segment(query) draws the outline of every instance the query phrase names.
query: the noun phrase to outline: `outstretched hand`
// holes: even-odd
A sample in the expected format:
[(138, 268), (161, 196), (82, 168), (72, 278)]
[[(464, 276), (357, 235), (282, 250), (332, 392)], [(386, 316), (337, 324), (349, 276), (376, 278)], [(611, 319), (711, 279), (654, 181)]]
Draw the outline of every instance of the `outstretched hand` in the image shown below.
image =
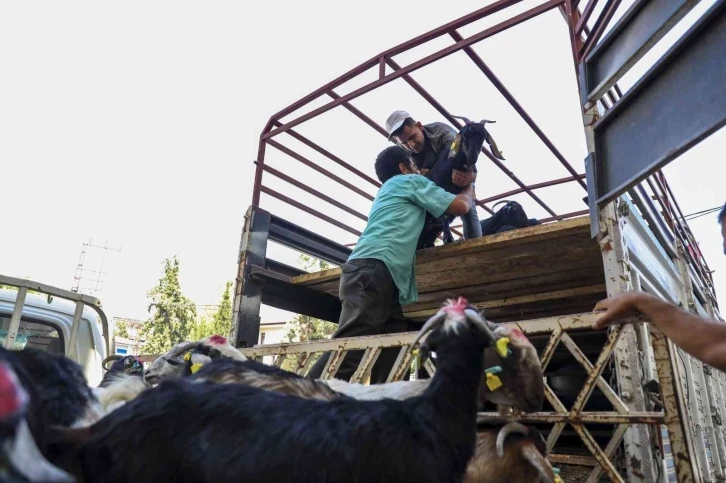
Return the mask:
[(639, 312), (637, 306), (637, 302), (642, 294), (630, 292), (624, 292), (611, 297), (604, 299), (597, 303), (593, 310), (594, 312), (605, 311), (593, 324), (593, 329), (600, 329), (606, 327), (612, 323), (624, 318), (637, 315)]

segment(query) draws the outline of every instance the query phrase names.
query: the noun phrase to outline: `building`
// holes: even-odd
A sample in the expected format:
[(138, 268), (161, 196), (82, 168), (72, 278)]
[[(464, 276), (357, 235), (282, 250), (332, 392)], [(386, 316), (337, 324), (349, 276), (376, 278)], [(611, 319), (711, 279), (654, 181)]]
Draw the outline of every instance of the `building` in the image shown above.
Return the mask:
[[(284, 339), (286, 331), (286, 322), (261, 322), (260, 327), (260, 332), (258, 342), (259, 345), (285, 343)], [(271, 356), (263, 357), (263, 363), (268, 364), (272, 364), (274, 358)]]
[[(142, 320), (119, 317), (113, 317), (114, 331), (115, 354), (124, 355), (139, 355), (141, 347), (145, 340), (140, 337), (141, 329), (144, 323)], [(125, 325), (128, 332), (128, 337), (123, 337), (118, 334), (118, 328), (119, 324)]]

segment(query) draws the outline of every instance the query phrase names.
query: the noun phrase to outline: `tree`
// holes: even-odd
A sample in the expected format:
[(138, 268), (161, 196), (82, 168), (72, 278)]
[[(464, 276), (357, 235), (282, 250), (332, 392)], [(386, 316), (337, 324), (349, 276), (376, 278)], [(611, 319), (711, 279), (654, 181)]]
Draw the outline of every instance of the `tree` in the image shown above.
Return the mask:
[(228, 338), (231, 331), (232, 321), (232, 311), (231, 290), (232, 282), (228, 281), (225, 288), (222, 298), (215, 312), (210, 315), (203, 315), (194, 325), (191, 331), (190, 340), (199, 340), (212, 335), (221, 335)]
[(119, 320), (116, 324), (115, 331), (115, 335), (128, 339), (129, 337), (128, 325), (127, 325), (126, 321), (122, 320)]
[(212, 315), (211, 326), (213, 334), (221, 335), (227, 337), (229, 336), (232, 326), (232, 301), (231, 297), (232, 287), (232, 282), (228, 280), (222, 298), (216, 312)]
[[(303, 342), (323, 339), (327, 338), (334, 333), (338, 326), (337, 324), (305, 315), (296, 315), (293, 319), (286, 324), (286, 332), (284, 337), (287, 342)], [(319, 271), (331, 268), (328, 262), (303, 254), (300, 257), (300, 262), (305, 270), (311, 270)], [(287, 370), (293, 371), (297, 369), (298, 361), (298, 356), (289, 355), (284, 361), (282, 367)]]
[(196, 308), (193, 302), (182, 294), (179, 279), (179, 261), (175, 256), (172, 260), (166, 259), (164, 263), (164, 274), (157, 285), (147, 293), (151, 301), (149, 308), (151, 316), (142, 329), (141, 336), (147, 340), (141, 349), (146, 353), (156, 354), (166, 352), (177, 343), (188, 339), (195, 324), (196, 316)]

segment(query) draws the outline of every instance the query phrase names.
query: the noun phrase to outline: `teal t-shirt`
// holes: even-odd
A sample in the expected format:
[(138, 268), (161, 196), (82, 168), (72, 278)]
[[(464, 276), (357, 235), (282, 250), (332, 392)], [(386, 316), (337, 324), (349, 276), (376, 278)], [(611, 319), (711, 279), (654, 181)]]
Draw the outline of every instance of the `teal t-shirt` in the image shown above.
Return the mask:
[(456, 196), (439, 187), (426, 177), (415, 174), (402, 174), (393, 177), (385, 182), (379, 190), (371, 208), (367, 224), (348, 260), (367, 258), (379, 259), (385, 263), (399, 291), (399, 301), (401, 305), (416, 302), (418, 298), (414, 272), (416, 245), (424, 224), (426, 210), (435, 217), (442, 216)]

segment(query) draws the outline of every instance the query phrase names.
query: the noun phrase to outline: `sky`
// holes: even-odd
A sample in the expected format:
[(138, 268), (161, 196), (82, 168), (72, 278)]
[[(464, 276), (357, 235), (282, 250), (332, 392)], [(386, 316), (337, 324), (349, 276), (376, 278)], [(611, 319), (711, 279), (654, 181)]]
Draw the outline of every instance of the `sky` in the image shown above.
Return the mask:
[[(244, 215), (251, 201), (258, 138), (269, 116), (360, 63), (397, 44), (493, 2), (458, 0), (441, 9), (441, 2), (336, 2), (325, 0), (313, 2), (163, 1), (115, 2), (68, 1), (0, 2), (0, 192), (3, 196), (0, 274), (32, 279), (63, 288), (71, 288), (84, 241), (121, 249), (106, 253), (99, 296), (109, 317), (147, 318), (147, 292), (159, 281), (164, 258), (180, 257), (182, 289), (202, 310), (219, 302), (226, 281), (234, 279)], [(558, 11), (553, 11), (477, 44), (475, 48), (578, 172), (584, 172), (585, 144), (566, 25)], [(455, 114), (498, 121), (490, 129), (511, 168), (526, 184), (567, 176), (567, 172), (462, 52), (415, 72), (413, 77)], [(717, 171), (726, 141), (726, 131), (721, 130), (664, 169), (685, 214), (721, 205), (725, 200)], [(384, 138), (343, 109), (337, 109), (295, 129), (371, 176), (374, 156), (387, 145)], [(442, 120), (438, 113), (400, 79), (352, 103), (381, 125), (392, 110), (405, 109), (424, 122)], [(370, 202), (268, 147), (265, 162), (366, 214)], [(714, 275), (720, 300), (726, 300), (726, 263), (714, 214), (690, 222)], [(262, 207), (344, 244), (355, 240), (354, 236), (262, 195)], [(537, 192), (558, 213), (582, 210), (584, 191), (573, 183)], [(265, 184), (360, 230), (365, 222), (317, 201), (267, 174)], [(477, 195), (481, 198), (517, 187), (487, 160), (479, 168)], [(374, 195), (375, 188), (283, 135), (276, 139)], [(541, 2), (529, 1), (460, 30), (464, 38)], [(404, 66), (452, 43), (446, 37), (394, 58)], [(683, 29), (680, 25), (622, 81), (626, 88)], [(267, 255), (295, 265), (296, 254), (273, 245)], [(515, 196), (531, 216), (544, 217), (547, 213), (525, 196)], [(376, 78), (373, 72), (336, 90), (342, 95)], [(264, 306), (263, 321), (286, 320), (291, 314)], [(89, 248), (84, 267), (99, 270), (101, 250)], [(689, 16), (692, 22), (712, 1), (703, 1)], [(286, 121), (330, 101), (325, 97)], [(617, 16), (633, 3), (625, 1)]]

